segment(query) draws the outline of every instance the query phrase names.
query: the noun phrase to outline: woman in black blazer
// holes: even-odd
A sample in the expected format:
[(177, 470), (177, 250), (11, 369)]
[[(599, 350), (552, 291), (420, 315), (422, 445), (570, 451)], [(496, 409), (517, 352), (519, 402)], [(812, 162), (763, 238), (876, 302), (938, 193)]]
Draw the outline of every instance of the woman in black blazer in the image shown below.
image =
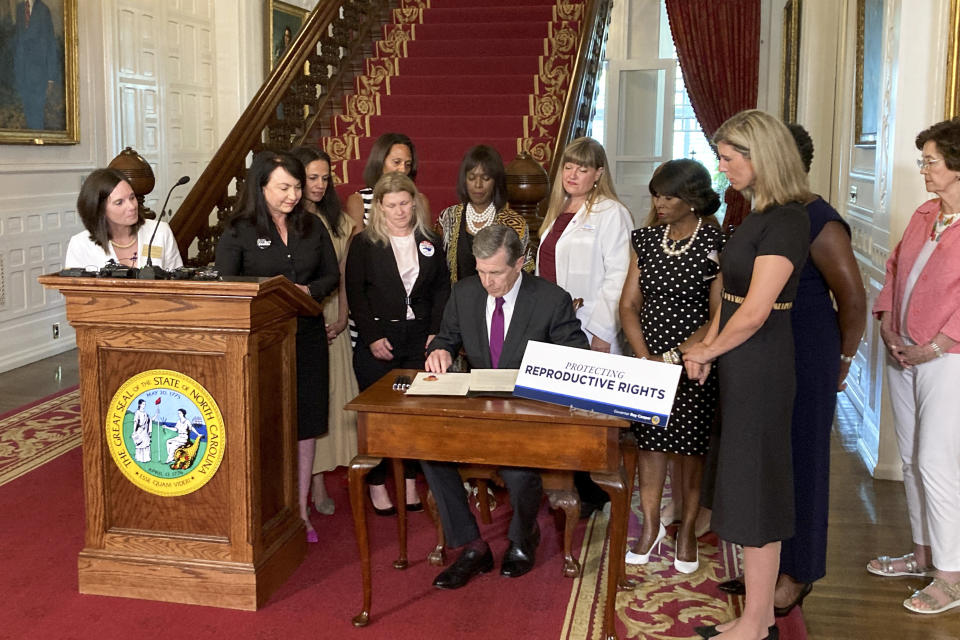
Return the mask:
[[(436, 334), (449, 293), (449, 274), (440, 239), (430, 229), (427, 207), (411, 179), (402, 173), (394, 172), (383, 175), (375, 185), (369, 225), (352, 241), (346, 263), (346, 288), (349, 306), (358, 329), (358, 341), (354, 351), (353, 361), (359, 388), (364, 389), (395, 368), (424, 369), (426, 347)], [(384, 485), (387, 467), (385, 460), (370, 472), (367, 479), (375, 512), (380, 515), (391, 515), (396, 512)], [(416, 467), (415, 463), (405, 463), (407, 509), (418, 510), (422, 508), (415, 487)]]
[[(337, 288), (339, 281), (339, 267), (332, 242), (323, 224), (303, 208), (301, 198), (305, 177), (304, 168), (298, 159), (285, 152), (261, 152), (254, 157), (236, 213), (230, 220), (216, 248), (216, 267), (224, 275), (261, 276), (283, 275), (321, 304), (326, 296)], [(317, 535), (310, 523), (307, 506), (315, 449), (315, 439), (327, 432), (328, 390), (329, 379), (328, 351), (324, 318), (322, 314), (314, 316), (299, 316), (296, 339), (299, 506), (309, 542), (317, 542)]]

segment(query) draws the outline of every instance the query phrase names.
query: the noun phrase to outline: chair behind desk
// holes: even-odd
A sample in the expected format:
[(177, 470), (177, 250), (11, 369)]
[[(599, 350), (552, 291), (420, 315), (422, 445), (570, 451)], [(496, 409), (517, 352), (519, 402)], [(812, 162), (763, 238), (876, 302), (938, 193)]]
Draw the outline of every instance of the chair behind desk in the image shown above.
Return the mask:
[[(573, 578), (580, 576), (580, 564), (572, 555), (572, 542), (573, 532), (580, 517), (580, 503), (579, 496), (574, 486), (573, 471), (540, 470), (544, 492), (552, 510), (562, 509), (565, 518), (563, 551), (564, 555), (563, 576)], [(488, 524), (492, 522), (487, 491), (490, 483), (502, 486), (497, 466), (468, 464), (459, 466), (460, 477), (465, 481), (474, 481), (477, 485), (478, 509), (483, 523)], [(436, 566), (446, 565), (445, 538), (432, 491), (427, 496), (428, 511), (437, 528), (437, 546), (428, 556), (429, 563)]]

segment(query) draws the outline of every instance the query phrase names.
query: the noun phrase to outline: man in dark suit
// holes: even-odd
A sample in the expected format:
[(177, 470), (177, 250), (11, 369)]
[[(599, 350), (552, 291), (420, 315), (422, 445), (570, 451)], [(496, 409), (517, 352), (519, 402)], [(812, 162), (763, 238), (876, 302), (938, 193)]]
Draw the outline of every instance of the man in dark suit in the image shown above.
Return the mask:
[[(587, 349), (589, 344), (575, 315), (570, 295), (552, 283), (522, 271), (524, 249), (515, 231), (505, 225), (491, 225), (478, 232), (473, 241), (473, 252), (476, 259), (477, 275), (462, 280), (455, 285), (444, 311), (440, 329), (430, 346), (425, 368), (432, 372), (445, 372), (462, 346), (472, 368), (519, 368), (528, 341), (532, 340)], [(448, 546), (464, 548), (457, 560), (434, 580), (434, 587), (453, 590), (465, 585), (474, 575), (492, 570), (493, 558), (489, 546), (481, 537), (474, 517), (470, 511), (456, 464), (422, 461), (422, 468), (435, 498)], [(503, 468), (500, 474), (509, 491), (513, 513), (508, 534), (510, 545), (502, 560), (501, 575), (518, 578), (533, 567), (540, 533), (535, 519), (543, 496), (539, 472), (521, 468)]]

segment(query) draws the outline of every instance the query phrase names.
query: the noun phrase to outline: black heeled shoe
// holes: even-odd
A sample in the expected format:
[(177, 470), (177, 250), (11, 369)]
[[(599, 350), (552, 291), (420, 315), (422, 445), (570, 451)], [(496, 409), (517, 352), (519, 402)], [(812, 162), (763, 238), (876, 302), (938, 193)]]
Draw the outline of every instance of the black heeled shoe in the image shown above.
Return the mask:
[(785, 617), (791, 612), (794, 607), (801, 606), (806, 596), (812, 591), (813, 585), (812, 583), (804, 583), (803, 587), (798, 595), (792, 603), (783, 607), (774, 607), (774, 613), (775, 617)]
[[(717, 625), (710, 625), (695, 627), (694, 631), (704, 639), (711, 638), (720, 635), (721, 632), (717, 630)], [(776, 625), (768, 626), (768, 635), (762, 640), (779, 640), (779, 631)]]

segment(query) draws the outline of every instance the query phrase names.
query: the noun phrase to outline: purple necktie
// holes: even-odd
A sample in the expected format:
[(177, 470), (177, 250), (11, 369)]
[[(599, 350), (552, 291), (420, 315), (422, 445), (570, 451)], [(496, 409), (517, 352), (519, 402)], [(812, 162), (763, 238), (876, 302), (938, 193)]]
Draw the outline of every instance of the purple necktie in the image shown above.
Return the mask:
[(504, 339), (504, 315), (503, 310), (504, 298), (499, 297), (495, 299), (496, 305), (492, 316), (490, 328), (490, 338), (489, 340), (491, 363), (492, 368), (497, 368), (500, 356), (502, 351)]

